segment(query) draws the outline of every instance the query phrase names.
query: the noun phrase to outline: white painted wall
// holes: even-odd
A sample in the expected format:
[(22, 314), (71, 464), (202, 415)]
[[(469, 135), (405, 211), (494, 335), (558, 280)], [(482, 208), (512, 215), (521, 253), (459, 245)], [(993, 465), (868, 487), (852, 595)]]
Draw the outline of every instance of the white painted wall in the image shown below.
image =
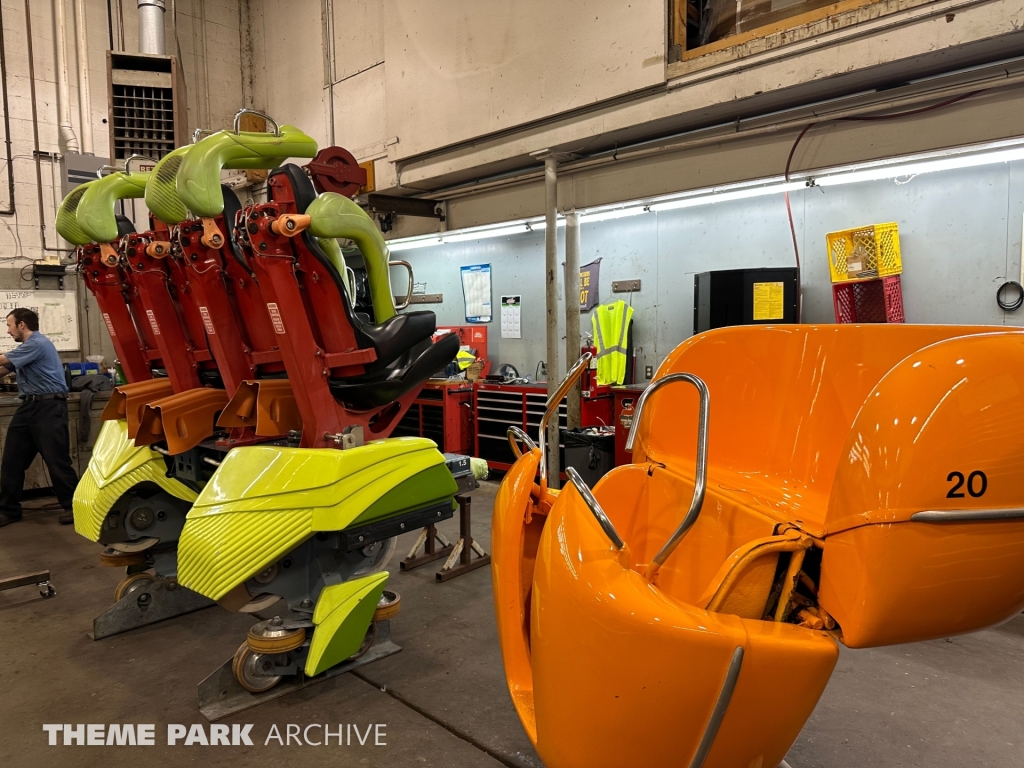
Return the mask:
[[(841, 23), (824, 22), (681, 63), (664, 65), (666, 0), (595, 3), (590, 0), (292, 0), (242, 0), (254, 17), (254, 106), (300, 125), (322, 142), (344, 145), (361, 161), (374, 159), (378, 191), (449, 198), (453, 186), (540, 169), (535, 153), (547, 148), (587, 156), (660, 136), (716, 125), (814, 103), (1017, 55), (1024, 45), (1024, 7), (1019, 0), (883, 0), (867, 8), (842, 13)], [(701, 149), (639, 162), (625, 162), (571, 173), (559, 193), (563, 207), (600, 204), (781, 172), (794, 132), (782, 131), (743, 143), (705, 144)], [(832, 125), (833, 142), (808, 139), (797, 160), (819, 165), (807, 150), (825, 147), (821, 164), (857, 161), (1020, 133), (1021, 110), (993, 95), (990, 105), (959, 122), (944, 118), (892, 126)], [(538, 178), (528, 183), (449, 200), (447, 229), (540, 214), (543, 196)], [(392, 236), (415, 234), (439, 226), (434, 221), (401, 217)]]
[[(3, 0), (3, 18), (8, 70), (8, 88), (16, 186), (16, 216), (0, 216), (0, 267), (16, 267), (44, 256), (39, 230), (40, 216), (47, 227), (47, 247), (66, 247), (53, 228), (55, 209), (61, 197), (59, 168), (43, 162), (43, 211), (38, 210), (34, 161), (25, 11), (26, 3), (20, 0)], [(170, 11), (166, 14), (167, 52), (177, 54), (179, 46), (186, 79), (189, 127), (227, 127), (242, 101), (239, 49), (239, 0), (177, 0), (177, 37), (175, 41)], [(30, 0), (36, 82), (40, 150), (58, 157), (63, 151), (58, 130), (59, 111), (55, 70), (57, 37), (52, 0)], [(109, 137), (107, 119), (106, 52), (110, 45), (106, 0), (86, 0), (86, 11), (93, 133), (96, 155), (109, 156)], [(73, 0), (64, 0), (68, 30), (67, 53), (70, 78), (71, 123), (81, 140), (74, 6)], [(137, 14), (135, 2), (120, 2), (124, 12), (123, 25), (117, 15), (118, 2), (113, 3), (115, 49), (137, 51)], [(6, 183), (0, 183), (0, 208), (9, 204)], [(25, 288), (25, 285), (5, 285), (0, 287)]]
[(387, 112), (388, 133), (400, 138), (390, 159), (399, 160), (587, 106), (665, 81), (666, 15), (664, 0), (631, 0), (627, 2), (594, 2), (587, 0), (384, 0)]
[[(44, 251), (39, 222), (46, 224), (45, 240), (48, 248), (67, 248), (58, 236), (53, 223), (61, 192), (59, 164), (44, 160), (42, 166), (43, 207), (38, 207), (33, 145), (32, 119), (25, 9), (30, 7), (40, 150), (56, 159), (65, 151), (58, 133), (59, 110), (55, 70), (57, 50), (53, 0), (1, 0), (8, 73), (7, 77), (15, 185), (15, 215), (0, 215), (0, 289), (28, 289), (33, 285), (22, 278), (22, 267), (39, 258), (67, 255), (57, 251)], [(180, 56), (186, 78), (189, 130), (197, 126), (222, 128), (230, 125), (233, 114), (242, 104), (239, 44), (239, 0), (177, 0), (177, 38), (169, 9), (166, 15), (167, 51)], [(86, 0), (87, 57), (90, 74), (91, 121), (96, 155), (109, 156), (106, 61), (110, 40), (107, 0)], [(112, 360), (115, 353), (94, 301), (84, 286), (71, 275), (66, 286), (79, 291), (82, 354), (102, 354)], [(67, 48), (71, 122), (81, 142), (74, 1), (63, 0), (68, 30)], [(130, 0), (111, 1), (115, 50), (137, 51), (137, 5)], [(10, 202), (5, 177), (0, 174), (0, 208), (6, 208)], [(143, 220), (143, 206), (139, 206), (137, 220)]]

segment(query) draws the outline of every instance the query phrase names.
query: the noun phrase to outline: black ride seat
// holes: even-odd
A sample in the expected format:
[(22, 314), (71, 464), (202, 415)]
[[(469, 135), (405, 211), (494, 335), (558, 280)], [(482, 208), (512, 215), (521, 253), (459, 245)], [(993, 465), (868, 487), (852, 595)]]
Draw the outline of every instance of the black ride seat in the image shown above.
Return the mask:
[[(436, 317), (433, 312), (425, 311), (398, 314), (379, 325), (368, 324), (358, 317), (351, 304), (341, 274), (307, 230), (299, 235), (305, 247), (320, 263), (331, 276), (341, 298), (346, 318), (353, 330), (359, 349), (375, 349), (377, 360), (367, 365), (365, 373), (355, 377), (330, 380), (330, 387), (336, 399), (354, 410), (367, 410), (386, 405), (407, 393), (455, 359), (461, 342), (455, 334), (449, 334), (432, 344), (431, 338), (436, 328)], [(303, 213), (316, 197), (316, 191), (303, 170), (293, 164), (287, 164), (273, 171), (271, 175), (285, 174), (294, 195), (297, 213)]]

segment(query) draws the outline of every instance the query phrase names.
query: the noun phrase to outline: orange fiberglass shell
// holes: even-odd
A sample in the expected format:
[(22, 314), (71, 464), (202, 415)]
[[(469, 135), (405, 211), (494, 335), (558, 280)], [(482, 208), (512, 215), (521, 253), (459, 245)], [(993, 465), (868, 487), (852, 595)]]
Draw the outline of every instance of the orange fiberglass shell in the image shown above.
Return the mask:
[[(857, 648), (914, 641), (976, 630), (1006, 620), (1024, 608), (1024, 374), (1024, 334), (999, 328), (901, 325), (835, 326), (740, 326), (713, 331), (683, 342), (663, 363), (654, 382), (686, 372), (707, 386), (706, 476), (698, 477), (698, 389), (674, 381), (651, 391), (637, 412), (632, 464), (613, 469), (590, 491), (580, 484), (550, 495), (535, 484), (541, 450), (526, 451), (506, 475), (495, 502), (491, 562), (499, 632), (510, 693), (525, 730), (548, 766), (672, 765), (774, 768), (784, 758), (826, 686), (838, 655), (837, 640)], [(680, 526), (702, 481), (707, 486), (691, 528)]]

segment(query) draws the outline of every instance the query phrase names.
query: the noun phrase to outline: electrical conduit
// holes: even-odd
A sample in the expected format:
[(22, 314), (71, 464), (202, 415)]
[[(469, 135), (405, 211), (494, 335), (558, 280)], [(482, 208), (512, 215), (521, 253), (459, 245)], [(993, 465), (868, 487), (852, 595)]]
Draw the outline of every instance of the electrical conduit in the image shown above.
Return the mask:
[(70, 153), (76, 153), (80, 151), (78, 139), (71, 124), (70, 111), (70, 92), (68, 78), (66, 47), (66, 22), (64, 4), (63, 0), (54, 0), (53, 4), (58, 29), (56, 74), (58, 83), (58, 94), (60, 114), (59, 127), (60, 137), (64, 142), (66, 151)]

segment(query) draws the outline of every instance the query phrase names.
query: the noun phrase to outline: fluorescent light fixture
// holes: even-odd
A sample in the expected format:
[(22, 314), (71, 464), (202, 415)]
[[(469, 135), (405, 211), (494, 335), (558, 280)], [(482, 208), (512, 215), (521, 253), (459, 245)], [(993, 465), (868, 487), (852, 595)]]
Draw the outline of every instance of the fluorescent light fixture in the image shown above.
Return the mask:
[(860, 166), (860, 171), (855, 167), (848, 170), (839, 170), (815, 176), (811, 176), (814, 180), (815, 185), (824, 187), (859, 182), (891, 179), (903, 176), (911, 176), (934, 172), (1024, 160), (1024, 146), (988, 152), (967, 153), (912, 162), (876, 164)]
[[(612, 205), (604, 205), (579, 211), (582, 223), (592, 223), (637, 215), (650, 211), (661, 212), (794, 191), (809, 186), (827, 186), (888, 179), (940, 171), (1024, 160), (1024, 137), (981, 144), (808, 172), (793, 173), (788, 183), (782, 175)], [(541, 231), (547, 227), (543, 216), (478, 227), (388, 241), (390, 251), (398, 251)], [(564, 227), (567, 221), (559, 215), (556, 226)]]
[[(546, 229), (546, 219), (540, 219), (536, 221), (529, 221), (528, 223), (531, 231), (542, 231)], [(556, 227), (564, 227), (566, 224), (564, 217), (560, 216), (556, 219)]]
[(581, 223), (593, 223), (629, 217), (649, 212), (650, 209), (645, 205), (634, 205), (636, 206), (623, 207), (614, 209), (596, 210), (593, 212), (581, 212)]
[(440, 237), (433, 235), (428, 237), (401, 239), (392, 240), (387, 242), (388, 250), (393, 252), (416, 249), (435, 245), (439, 245), (443, 242)]
[(701, 194), (650, 205), (650, 210), (658, 212), (697, 206), (714, 203), (732, 201), (785, 192), (805, 188), (807, 185), (805, 181), (759, 185), (719, 192), (713, 191), (709, 194)]
[(453, 243), (476, 240), (520, 234), (531, 230), (525, 223), (519, 223), (511, 225), (473, 231), (458, 231), (453, 234), (446, 234), (441, 237), (441, 242), (446, 243)]

